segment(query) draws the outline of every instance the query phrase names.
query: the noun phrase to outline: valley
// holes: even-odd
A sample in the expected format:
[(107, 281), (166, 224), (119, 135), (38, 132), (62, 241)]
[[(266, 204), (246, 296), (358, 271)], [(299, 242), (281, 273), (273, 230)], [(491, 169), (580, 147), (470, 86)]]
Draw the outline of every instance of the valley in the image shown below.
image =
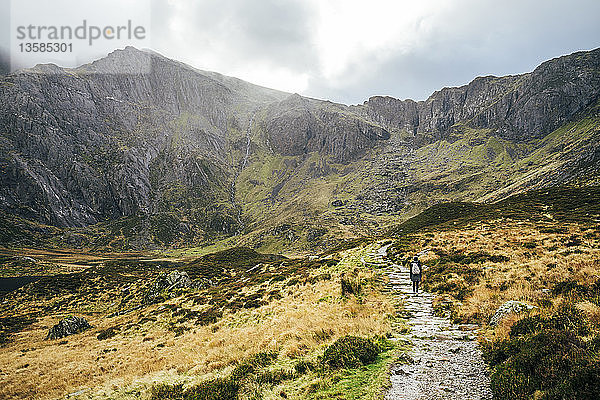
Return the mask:
[[(202, 71), (153, 52), (128, 47), (73, 70), (46, 64), (0, 76), (0, 281), (7, 289), (0, 291), (0, 398), (153, 400), (232, 399), (391, 399), (459, 398), (532, 399), (598, 399), (600, 341), (600, 49), (580, 52), (550, 60), (528, 73), (506, 77), (480, 76), (465, 86), (441, 89), (422, 102), (375, 95), (359, 105), (345, 105), (265, 88), (212, 72)], [(408, 262), (418, 253), (424, 265), (422, 298), (409, 293)], [(148, 74), (115, 73), (133, 66), (152, 65)]]

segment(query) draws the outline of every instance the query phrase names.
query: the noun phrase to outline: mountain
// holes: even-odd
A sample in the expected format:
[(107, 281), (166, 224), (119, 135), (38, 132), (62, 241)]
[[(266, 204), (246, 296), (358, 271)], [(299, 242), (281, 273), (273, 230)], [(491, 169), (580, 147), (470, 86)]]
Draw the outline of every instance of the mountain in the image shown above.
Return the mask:
[(587, 185), (599, 183), (600, 133), (600, 49), (565, 56), (545, 62), (529, 74), (504, 77), (481, 77), (462, 87), (441, 89), (422, 102), (375, 96), (361, 105), (348, 106), (268, 89), (212, 72), (201, 71), (155, 53), (127, 47), (90, 64), (71, 70), (45, 64), (0, 77), (0, 169), (0, 208), (6, 220), (29, 231), (46, 226), (60, 227), (62, 239), (75, 246), (97, 245), (130, 248), (200, 244), (235, 236), (235, 242), (276, 252), (285, 247), (326, 247), (342, 238), (372, 233), (441, 201), (496, 201), (526, 190), (564, 184)]

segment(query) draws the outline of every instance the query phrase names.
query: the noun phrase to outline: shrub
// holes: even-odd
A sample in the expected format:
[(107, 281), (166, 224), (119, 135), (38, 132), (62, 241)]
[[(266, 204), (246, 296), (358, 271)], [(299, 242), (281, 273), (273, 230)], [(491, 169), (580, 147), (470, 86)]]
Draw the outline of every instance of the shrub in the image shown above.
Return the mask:
[(150, 400), (182, 400), (184, 396), (183, 384), (170, 384), (162, 383), (160, 384), (156, 384), (152, 387), (150, 395)]
[(98, 341), (99, 340), (105, 340), (111, 338), (115, 336), (119, 333), (119, 328), (117, 327), (111, 327), (106, 329), (99, 332), (97, 336)]
[(524, 318), (513, 325), (510, 332), (510, 337), (514, 337), (531, 334), (545, 330), (550, 330), (569, 331), (579, 335), (585, 335), (589, 333), (589, 326), (585, 318), (584, 314), (571, 303), (567, 303), (560, 306), (556, 312), (549, 318), (543, 318), (540, 316), (533, 316)]
[(359, 295), (362, 289), (362, 283), (359, 277), (355, 276), (351, 276), (348, 274), (343, 274), (341, 277), (341, 292), (342, 296), (349, 294), (354, 294), (355, 296)]
[(231, 375), (232, 379), (237, 380), (243, 379), (256, 371), (256, 369), (267, 366), (277, 359), (277, 353), (273, 352), (259, 352), (251, 357), (247, 360), (237, 365), (234, 369)]
[(185, 391), (184, 396), (184, 400), (236, 400), (240, 387), (239, 383), (232, 378), (216, 378), (201, 383)]
[(600, 382), (600, 362), (596, 361), (594, 362), (589, 362), (583, 365), (576, 367), (570, 374), (569, 379), (565, 380), (562, 384), (550, 390), (543, 398), (545, 400), (580, 399), (600, 399), (600, 385), (597, 383)]
[[(495, 367), (491, 376), (491, 386), (498, 400), (519, 399), (530, 399), (535, 391), (540, 390), (551, 392), (566, 385), (573, 370), (585, 363), (587, 354), (585, 344), (571, 331), (547, 330), (528, 337), (520, 337), (500, 342), (486, 349), (486, 360)], [(578, 398), (568, 396), (564, 398)]]
[(526, 335), (541, 331), (547, 324), (547, 320), (542, 318), (538, 315), (534, 315), (536, 316), (527, 317), (520, 320), (515, 323), (511, 328), (510, 333), (510, 337), (513, 338), (519, 336)]
[(311, 371), (315, 369), (315, 365), (310, 361), (304, 360), (300, 360), (295, 364), (294, 368), (297, 374), (303, 374), (309, 371)]
[(375, 360), (380, 351), (379, 347), (373, 340), (352, 336), (344, 336), (336, 341), (325, 350), (323, 357), (323, 363), (334, 369), (343, 368), (354, 368), (369, 364)]
[(556, 329), (571, 331), (579, 335), (585, 335), (589, 333), (589, 326), (583, 313), (571, 303), (565, 303), (559, 307), (559, 308), (549, 320), (549, 329)]
[(569, 279), (571, 280), (566, 280), (556, 283), (552, 289), (552, 294), (556, 296), (561, 295), (567, 295), (574, 294), (583, 295), (587, 294), (587, 288), (579, 283), (575, 280)]

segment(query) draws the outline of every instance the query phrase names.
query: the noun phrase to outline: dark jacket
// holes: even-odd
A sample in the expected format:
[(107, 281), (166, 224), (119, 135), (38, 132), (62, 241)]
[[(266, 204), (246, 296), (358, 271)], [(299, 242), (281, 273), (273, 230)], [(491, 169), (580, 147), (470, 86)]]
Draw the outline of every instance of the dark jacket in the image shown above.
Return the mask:
[[(420, 261), (410, 261), (409, 266), (410, 273), (410, 277), (411, 281), (420, 281), (422, 276), (423, 267)], [(413, 271), (413, 264), (416, 263), (419, 267), (420, 273), (418, 274), (414, 274)]]

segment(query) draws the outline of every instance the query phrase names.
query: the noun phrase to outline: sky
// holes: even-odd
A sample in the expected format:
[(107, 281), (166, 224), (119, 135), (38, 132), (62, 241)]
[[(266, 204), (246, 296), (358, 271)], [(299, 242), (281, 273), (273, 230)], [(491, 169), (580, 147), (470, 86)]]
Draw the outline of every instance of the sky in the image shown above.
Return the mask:
[[(28, 59), (21, 60), (14, 50), (15, 24), (31, 23), (50, 24), (76, 23), (84, 18), (101, 26), (129, 18), (146, 26), (148, 35), (143, 42), (128, 44), (150, 48), (168, 57), (182, 61), (200, 69), (215, 71), (268, 87), (348, 104), (361, 103), (374, 95), (388, 95), (403, 99), (424, 100), (437, 89), (466, 84), (477, 76), (518, 74), (531, 71), (543, 61), (572, 52), (600, 47), (600, 0), (506, 0), (502, 1), (474, 0), (216, 0), (78, 0), (84, 7), (69, 6), (74, 0), (5, 0), (0, 0), (0, 51), (27, 66)], [(60, 64), (87, 62), (127, 43), (106, 42), (83, 48), (72, 61), (48, 60)]]

